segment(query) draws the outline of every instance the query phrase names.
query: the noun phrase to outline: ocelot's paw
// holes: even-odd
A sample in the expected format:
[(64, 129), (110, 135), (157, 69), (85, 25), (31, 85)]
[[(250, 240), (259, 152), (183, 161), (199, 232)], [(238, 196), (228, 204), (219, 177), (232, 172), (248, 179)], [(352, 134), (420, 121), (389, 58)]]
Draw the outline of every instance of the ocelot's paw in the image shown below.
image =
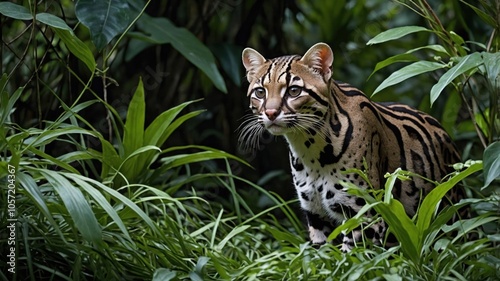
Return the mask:
[(311, 226), (309, 226), (309, 233), (310, 241), (311, 241), (313, 245), (318, 245), (320, 246), (326, 243), (327, 238), (323, 231), (315, 228)]
[(350, 252), (354, 246), (354, 240), (353, 238), (348, 236), (349, 235), (344, 235), (343, 237), (342, 244), (340, 250), (345, 253)]

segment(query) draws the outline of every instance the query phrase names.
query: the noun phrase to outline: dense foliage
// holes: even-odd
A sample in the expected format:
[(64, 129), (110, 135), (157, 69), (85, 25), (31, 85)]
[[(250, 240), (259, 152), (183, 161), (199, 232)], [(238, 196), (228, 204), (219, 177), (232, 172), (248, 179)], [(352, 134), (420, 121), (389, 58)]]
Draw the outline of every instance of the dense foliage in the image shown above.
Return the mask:
[[(500, 5), (494, 0), (465, 1), (449, 0), (430, 3), (423, 1), (304, 1), (179, 0), (165, 1), (125, 0), (56, 0), (42, 1), (20, 0), (0, 3), (1, 42), (0, 53), (0, 206), (1, 280), (226, 280), (500, 280), (500, 141)], [(387, 249), (364, 243), (349, 253), (341, 253), (335, 244), (314, 248), (307, 240), (288, 172), (286, 146), (272, 137), (263, 137), (260, 151), (239, 150), (236, 132), (247, 107), (246, 84), (240, 60), (241, 50), (248, 45), (269, 57), (291, 53), (302, 53), (319, 40), (327, 43), (335, 50), (334, 78), (353, 84), (377, 100), (406, 102), (437, 117), (457, 143), (464, 162), (455, 164), (455, 171), (424, 200), (415, 218), (407, 217), (400, 203), (389, 195), (395, 180), (411, 176), (408, 172), (398, 170), (388, 176), (385, 190), (367, 191), (345, 184), (349, 191), (366, 199), (365, 212), (373, 207), (401, 242), (399, 246)], [(469, 198), (438, 212), (438, 203), (446, 192), (459, 184), (465, 186)], [(348, 220), (331, 234), (330, 238), (366, 223), (361, 215)], [(449, 225), (445, 224), (459, 208), (473, 209), (474, 216)]]

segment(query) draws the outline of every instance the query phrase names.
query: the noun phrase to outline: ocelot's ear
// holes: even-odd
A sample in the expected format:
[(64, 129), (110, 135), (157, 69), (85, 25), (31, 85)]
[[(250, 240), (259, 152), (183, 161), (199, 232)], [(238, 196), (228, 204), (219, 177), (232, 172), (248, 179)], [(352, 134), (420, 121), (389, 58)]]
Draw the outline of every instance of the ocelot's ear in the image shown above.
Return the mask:
[(323, 43), (317, 43), (310, 48), (300, 60), (307, 65), (320, 73), (324, 77), (325, 82), (329, 80), (332, 74), (331, 69), (334, 57), (331, 48), (327, 44)]
[(253, 77), (256, 73), (256, 68), (263, 64), (266, 60), (260, 53), (255, 50), (251, 48), (245, 48), (242, 53), (242, 61), (247, 73), (247, 78), (250, 83), (253, 79)]

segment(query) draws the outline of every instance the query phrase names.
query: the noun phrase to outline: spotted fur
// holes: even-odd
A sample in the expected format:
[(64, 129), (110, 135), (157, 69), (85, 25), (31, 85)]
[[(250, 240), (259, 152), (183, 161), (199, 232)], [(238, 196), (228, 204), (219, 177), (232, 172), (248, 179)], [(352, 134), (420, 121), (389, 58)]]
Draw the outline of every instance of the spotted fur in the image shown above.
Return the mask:
[[(248, 48), (244, 50), (242, 56), (249, 83), (248, 96), (253, 114), (243, 125), (240, 142), (253, 146), (257, 144), (259, 136), (265, 129), (273, 135), (282, 135), (289, 144), (289, 155), (293, 180), (301, 206), (306, 215), (310, 239), (313, 243), (322, 244), (333, 229), (347, 219), (355, 215), (365, 204), (364, 199), (348, 194), (340, 182), (350, 182), (365, 189), (369, 184), (356, 174), (344, 172), (350, 168), (362, 169), (365, 160), (369, 180), (375, 189), (384, 185), (384, 175), (399, 168), (417, 173), (427, 178), (438, 181), (450, 172), (450, 165), (459, 161), (459, 156), (449, 136), (434, 118), (406, 105), (394, 103), (376, 103), (371, 101), (359, 90), (345, 83), (335, 81), (331, 76), (333, 54), (329, 46), (323, 43), (318, 43), (309, 49), (304, 56), (284, 56), (267, 60), (255, 50)], [(397, 181), (393, 190), (394, 197), (402, 202), (408, 215), (414, 215), (422, 198), (435, 186), (431, 183), (417, 177), (410, 181)], [(378, 244), (385, 237), (386, 226), (383, 221), (365, 229), (364, 234)], [(361, 239), (362, 232), (358, 230), (342, 238), (342, 249), (349, 250)]]

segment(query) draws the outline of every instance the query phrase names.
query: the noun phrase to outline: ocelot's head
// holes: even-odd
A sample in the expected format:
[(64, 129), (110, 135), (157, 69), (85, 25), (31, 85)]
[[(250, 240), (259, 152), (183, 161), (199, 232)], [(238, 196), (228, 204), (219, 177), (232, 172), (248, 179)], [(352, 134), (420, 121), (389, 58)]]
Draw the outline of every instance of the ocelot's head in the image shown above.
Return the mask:
[(264, 129), (274, 135), (284, 135), (296, 133), (300, 133), (320, 126), (328, 109), (328, 86), (331, 75), (331, 67), (333, 60), (333, 53), (329, 46), (323, 43), (313, 45), (303, 56), (284, 56), (271, 59), (267, 59), (254, 49), (246, 48), (242, 54), (243, 64), (247, 72), (247, 78), (250, 84), (247, 95), (250, 99), (250, 105), (253, 115), (244, 123), (244, 127), (240, 135), (240, 140), (244, 142), (257, 142), (254, 135), (260, 135)]

